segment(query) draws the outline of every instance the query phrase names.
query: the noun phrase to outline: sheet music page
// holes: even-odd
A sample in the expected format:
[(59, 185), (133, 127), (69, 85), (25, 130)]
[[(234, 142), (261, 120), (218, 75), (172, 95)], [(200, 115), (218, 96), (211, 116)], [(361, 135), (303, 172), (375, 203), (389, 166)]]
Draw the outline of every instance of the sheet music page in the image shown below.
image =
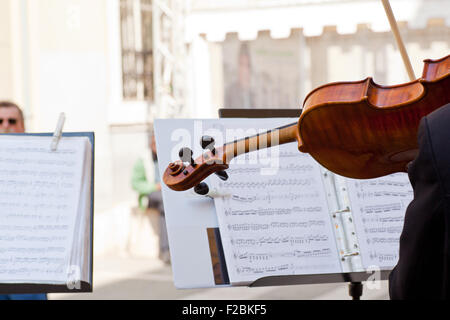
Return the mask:
[(347, 179), (347, 184), (351, 209), (353, 214), (356, 231), (358, 237), (363, 267), (366, 269), (371, 266), (377, 266), (381, 269), (390, 269), (397, 265), (399, 249), (399, 241), (403, 226), (404, 217), (407, 207), (413, 198), (413, 191), (407, 173), (398, 173), (375, 179), (363, 180)]
[(85, 156), (83, 166), (83, 172), (81, 188), (81, 194), (78, 207), (78, 211), (75, 224), (74, 237), (70, 264), (72, 267), (70, 276), (74, 281), (79, 280), (90, 282), (91, 268), (91, 242), (92, 238), (90, 233), (91, 231), (91, 211), (90, 211), (92, 203), (91, 194), (92, 170), (92, 146), (88, 138), (83, 138), (85, 141)]
[(85, 142), (84, 138), (65, 137), (60, 140), (57, 151), (50, 152), (51, 137), (21, 136), (0, 136), (0, 282), (55, 283), (65, 283), (67, 276), (74, 235), (74, 226), (80, 200), (81, 180), (85, 148)]
[[(298, 151), (296, 142), (262, 150), (239, 156), (232, 161), (227, 172), (229, 176), (228, 181), (221, 181), (218, 177), (212, 176), (209, 182), (222, 193), (230, 195), (216, 198), (215, 202), (226, 261), (231, 283), (247, 283), (266, 276), (281, 275), (304, 274), (337, 273), (341, 271), (337, 248), (331, 223), (320, 167), (308, 154), (303, 154)], [(285, 119), (221, 119), (224, 128), (228, 130), (253, 128), (261, 132), (293, 122)], [(243, 136), (251, 135), (251, 131), (247, 131)], [(225, 141), (233, 141), (230, 137)]]

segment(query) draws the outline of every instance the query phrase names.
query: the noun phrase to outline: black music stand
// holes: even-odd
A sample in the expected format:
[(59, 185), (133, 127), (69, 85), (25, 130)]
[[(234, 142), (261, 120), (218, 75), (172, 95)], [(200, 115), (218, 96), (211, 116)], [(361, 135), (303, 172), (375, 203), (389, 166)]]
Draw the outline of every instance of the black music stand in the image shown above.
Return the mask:
[[(363, 286), (362, 281), (365, 281), (371, 275), (365, 272), (352, 272), (350, 273), (320, 274), (316, 275), (275, 276), (265, 277), (259, 279), (252, 283), (249, 287), (255, 287), (264, 286), (306, 284), (334, 283), (341, 282), (349, 282), (349, 294), (353, 300), (359, 300), (363, 292)], [(234, 109), (220, 108), (218, 112), (219, 114), (219, 118), (282, 118), (284, 117), (299, 118), (303, 109)], [(390, 271), (383, 270), (380, 275), (380, 280), (387, 280), (389, 276)]]

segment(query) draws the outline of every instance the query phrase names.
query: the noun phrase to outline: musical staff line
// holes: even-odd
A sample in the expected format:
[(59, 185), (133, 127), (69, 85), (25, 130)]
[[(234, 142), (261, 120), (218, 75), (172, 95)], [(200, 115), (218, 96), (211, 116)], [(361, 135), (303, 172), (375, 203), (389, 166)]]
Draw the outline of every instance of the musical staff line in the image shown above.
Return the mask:
[(396, 211), (401, 211), (403, 208), (401, 203), (393, 203), (389, 204), (386, 204), (370, 206), (365, 206), (360, 208), (361, 212), (364, 213), (369, 214), (373, 214), (386, 213)]
[[(295, 173), (300, 172), (310, 172), (315, 168), (311, 165), (287, 164), (289, 165), (281, 165), (276, 169), (280, 172), (281, 171), (287, 171)], [(229, 169), (227, 171), (230, 175), (241, 174), (259, 174), (261, 169), (259, 165), (258, 167), (240, 167)]]
[(238, 195), (234, 194), (228, 200), (239, 202), (246, 203), (251, 203), (261, 201), (266, 201), (270, 203), (274, 200), (281, 200), (292, 201), (300, 199), (308, 199), (317, 198), (321, 195), (316, 191), (309, 193), (291, 193), (293, 192), (277, 194), (267, 193), (265, 196), (259, 193), (255, 195), (247, 196)]
[(326, 221), (320, 220), (308, 220), (310, 221), (294, 222), (283, 222), (261, 223), (252, 223), (230, 224), (227, 225), (227, 229), (230, 231), (257, 231), (273, 229), (282, 229), (305, 228), (309, 228), (315, 226), (324, 226)]
[(309, 244), (313, 242), (321, 242), (328, 241), (329, 237), (326, 235), (314, 235), (312, 234), (307, 236), (299, 236), (295, 237), (291, 236), (281, 237), (262, 237), (258, 239), (250, 238), (238, 238), (230, 240), (233, 245), (240, 247), (248, 247), (259, 246), (284, 244), (288, 244), (292, 246), (302, 244)]
[(261, 188), (263, 189), (267, 187), (280, 186), (284, 187), (293, 185), (298, 186), (310, 186), (315, 183), (314, 179), (309, 178), (305, 179), (285, 179), (277, 178), (275, 179), (269, 179), (266, 181), (233, 182), (232, 181), (228, 182), (220, 182), (219, 185), (220, 188), (234, 189), (234, 188), (238, 189), (239, 188), (252, 189)]
[(225, 216), (271, 216), (279, 215), (302, 214), (308, 214), (320, 212), (324, 209), (320, 206), (308, 207), (296, 207), (289, 208), (262, 208), (254, 209), (238, 210), (228, 209), (224, 211)]
[(390, 227), (380, 227), (366, 228), (364, 229), (365, 233), (369, 234), (378, 233), (386, 233), (391, 234), (393, 233), (398, 234), (402, 232), (403, 226), (392, 226)]
[(324, 249), (302, 250), (295, 250), (276, 252), (267, 252), (261, 253), (249, 252), (239, 253), (235, 252), (233, 256), (237, 260), (245, 260), (251, 263), (257, 261), (264, 260), (268, 260), (280, 257), (297, 258), (318, 258), (329, 257), (332, 251), (328, 248), (322, 248)]

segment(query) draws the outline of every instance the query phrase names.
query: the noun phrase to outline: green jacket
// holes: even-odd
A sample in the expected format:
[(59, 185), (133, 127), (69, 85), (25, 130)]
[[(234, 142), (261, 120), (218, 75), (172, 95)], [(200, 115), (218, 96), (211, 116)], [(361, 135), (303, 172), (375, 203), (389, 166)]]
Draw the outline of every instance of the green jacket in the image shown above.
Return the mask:
[(155, 181), (153, 182), (148, 181), (144, 164), (144, 162), (142, 159), (138, 159), (135, 164), (133, 168), (131, 180), (131, 184), (133, 189), (138, 193), (138, 203), (141, 210), (147, 208), (144, 202), (144, 198), (148, 196), (151, 193), (157, 190), (157, 184), (159, 183), (158, 166), (156, 161), (155, 164)]

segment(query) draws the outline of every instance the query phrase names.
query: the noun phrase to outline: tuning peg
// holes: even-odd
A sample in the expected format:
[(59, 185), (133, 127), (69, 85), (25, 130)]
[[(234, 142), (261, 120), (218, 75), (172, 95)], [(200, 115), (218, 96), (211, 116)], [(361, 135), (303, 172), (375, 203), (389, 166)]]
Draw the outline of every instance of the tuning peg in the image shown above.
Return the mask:
[(225, 172), (227, 171), (222, 171), (224, 170), (216, 172), (215, 173), (220, 179), (224, 181), (228, 180), (229, 177), (227, 173)]
[(204, 149), (209, 149), (214, 156), (215, 152), (215, 141), (213, 138), (213, 137), (205, 135), (204, 137), (203, 135), (200, 141), (200, 144), (203, 150)]
[(192, 150), (189, 148), (185, 147), (185, 148), (180, 149), (179, 154), (179, 156), (182, 162), (188, 162), (193, 166), (195, 167), (194, 159), (192, 158), (193, 154)]
[(209, 188), (207, 184), (203, 182), (194, 187), (194, 191), (198, 194), (200, 195), (204, 195), (208, 194), (209, 190)]

